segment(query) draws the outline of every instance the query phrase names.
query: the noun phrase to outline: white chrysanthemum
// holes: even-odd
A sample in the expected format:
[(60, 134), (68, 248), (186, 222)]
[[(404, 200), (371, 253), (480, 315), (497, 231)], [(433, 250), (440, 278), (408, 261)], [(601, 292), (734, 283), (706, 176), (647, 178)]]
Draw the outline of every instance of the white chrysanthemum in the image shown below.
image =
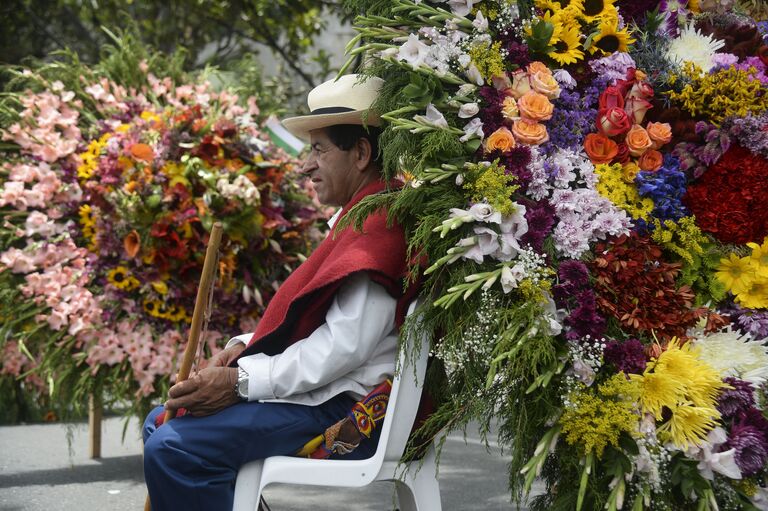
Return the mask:
[(706, 362), (718, 370), (723, 377), (730, 376), (739, 378), (750, 382), (757, 386), (765, 382), (768, 378), (768, 347), (753, 339), (748, 335), (735, 332), (728, 327), (716, 333), (706, 334), (699, 331), (695, 332), (694, 346), (698, 349), (698, 358)]
[(724, 42), (709, 35), (704, 35), (695, 28), (692, 23), (683, 29), (678, 37), (672, 40), (666, 54), (668, 59), (681, 64), (687, 61), (693, 62), (705, 72), (708, 72), (714, 65), (713, 58), (716, 52), (724, 46)]

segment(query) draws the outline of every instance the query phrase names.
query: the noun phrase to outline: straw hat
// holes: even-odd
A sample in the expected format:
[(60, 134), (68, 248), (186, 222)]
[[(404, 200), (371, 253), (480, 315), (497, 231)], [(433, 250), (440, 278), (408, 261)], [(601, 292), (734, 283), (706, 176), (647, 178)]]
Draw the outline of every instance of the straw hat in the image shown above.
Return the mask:
[(316, 87), (309, 93), (307, 101), (311, 114), (289, 118), (282, 121), (286, 129), (294, 135), (305, 140), (309, 140), (309, 131), (334, 125), (345, 124), (380, 126), (380, 116), (376, 113), (368, 110), (377, 98), (384, 81), (377, 77), (371, 77), (359, 83), (360, 75), (355, 74), (341, 76), (338, 80), (329, 80)]

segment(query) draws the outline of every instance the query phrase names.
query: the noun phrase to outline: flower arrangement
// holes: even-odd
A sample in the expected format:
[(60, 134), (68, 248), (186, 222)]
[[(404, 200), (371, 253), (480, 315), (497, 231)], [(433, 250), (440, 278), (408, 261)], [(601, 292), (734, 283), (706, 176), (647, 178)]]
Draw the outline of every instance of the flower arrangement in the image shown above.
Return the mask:
[(243, 101), (226, 89), (217, 92), (205, 78), (180, 81), (156, 76), (144, 59), (137, 70), (145, 83), (139, 87), (127, 86), (82, 66), (68, 83), (50, 76), (48, 68), (16, 71), (20, 90), (9, 95), (5, 105), (8, 121), (3, 123), (4, 154), (0, 178), (0, 205), (4, 219), (0, 231), (0, 268), (2, 323), (0, 374), (21, 383), (26, 396), (53, 393), (53, 406), (66, 411), (76, 409), (88, 393), (96, 393), (140, 411), (165, 393), (186, 340), (209, 231), (216, 220), (224, 226), (213, 306), (207, 319), (206, 350), (215, 353), (230, 336), (252, 330), (277, 287), (302, 260), (321, 236), (316, 224), (324, 215), (295, 171), (296, 161), (270, 142), (256, 122), (259, 111), (253, 97)]
[[(766, 28), (746, 11), (736, 16), (724, 2), (682, 2), (453, 0), (446, 2), (399, 0), (387, 3), (359, 0), (351, 62), (362, 52), (368, 57), (363, 72), (386, 79), (378, 107), (389, 124), (381, 137), (387, 177), (404, 176), (405, 186), (364, 200), (344, 221), (358, 223), (369, 213), (385, 206), (407, 230), (415, 275), (422, 274), (426, 304), (407, 328), (424, 328), (432, 334), (434, 360), (426, 383), (439, 406), (421, 429), (425, 436), (479, 422), (486, 434), (497, 423), (500, 440), (511, 456), (509, 481), (512, 498), (537, 510), (582, 509), (768, 509), (768, 316), (766, 204)], [(526, 496), (535, 478), (543, 478), (546, 493)]]

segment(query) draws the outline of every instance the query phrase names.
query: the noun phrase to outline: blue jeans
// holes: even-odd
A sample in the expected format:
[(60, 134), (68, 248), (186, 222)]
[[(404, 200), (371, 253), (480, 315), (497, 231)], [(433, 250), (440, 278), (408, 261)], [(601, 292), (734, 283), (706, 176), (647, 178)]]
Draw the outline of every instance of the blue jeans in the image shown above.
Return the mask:
[[(307, 406), (294, 404), (249, 402), (239, 403), (206, 417), (181, 416), (156, 429), (155, 419), (164, 409), (158, 406), (148, 415), (143, 427), (144, 449), (144, 475), (154, 511), (175, 510), (195, 511), (232, 510), (235, 480), (240, 467), (247, 462), (272, 456), (294, 454), (308, 441), (345, 416), (356, 400), (344, 394), (340, 394), (318, 406)], [(366, 459), (374, 454), (378, 440), (378, 429), (372, 439), (363, 441), (358, 448), (342, 459)]]

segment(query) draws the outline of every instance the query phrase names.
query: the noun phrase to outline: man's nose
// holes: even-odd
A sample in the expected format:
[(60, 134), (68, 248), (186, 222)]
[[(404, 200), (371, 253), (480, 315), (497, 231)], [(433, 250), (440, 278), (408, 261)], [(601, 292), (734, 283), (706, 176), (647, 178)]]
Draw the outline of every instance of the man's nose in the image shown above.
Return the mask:
[(304, 162), (300, 170), (301, 174), (309, 174), (314, 171), (317, 167), (317, 163), (313, 157), (309, 156)]

